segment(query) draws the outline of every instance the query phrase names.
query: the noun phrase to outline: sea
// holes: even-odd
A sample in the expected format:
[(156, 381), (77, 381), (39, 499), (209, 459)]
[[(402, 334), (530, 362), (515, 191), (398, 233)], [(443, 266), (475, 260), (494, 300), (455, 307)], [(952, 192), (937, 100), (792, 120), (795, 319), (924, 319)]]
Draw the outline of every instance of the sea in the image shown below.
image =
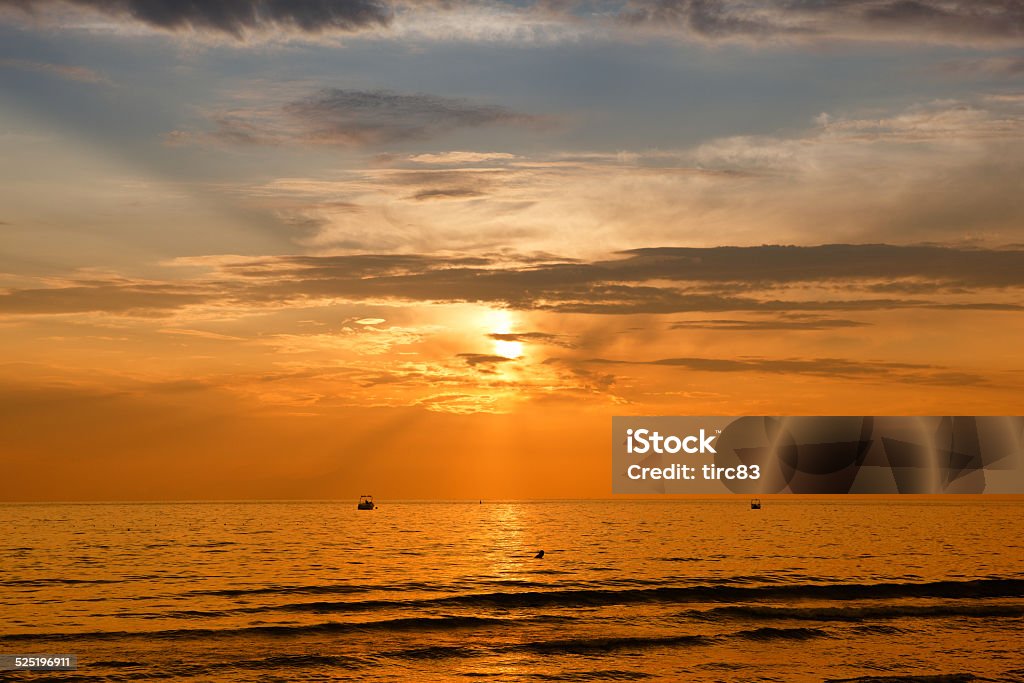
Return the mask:
[(692, 682), (813, 681), (903, 682), (1024, 681), (1024, 503), (1020, 499), (950, 498), (769, 498), (755, 511), (747, 498), (566, 501), (379, 501), (375, 511), (357, 511), (355, 501), (0, 505), (0, 655), (76, 655), (78, 670), (58, 673), (4, 672), (0, 680), (121, 681), (683, 681)]

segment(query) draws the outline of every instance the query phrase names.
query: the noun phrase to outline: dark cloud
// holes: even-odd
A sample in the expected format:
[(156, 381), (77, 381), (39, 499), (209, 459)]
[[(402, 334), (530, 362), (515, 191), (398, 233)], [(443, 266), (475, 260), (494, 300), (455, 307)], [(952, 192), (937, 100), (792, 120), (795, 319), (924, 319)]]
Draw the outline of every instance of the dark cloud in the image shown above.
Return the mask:
[(759, 320), (755, 319), (710, 319), (676, 322), (671, 325), (669, 329), (693, 329), (743, 331), (775, 331), (824, 330), (828, 329), (862, 327), (868, 324), (853, 320), (815, 316), (811, 316), (796, 316), (792, 317), (784, 316), (780, 318)]
[[(348, 275), (361, 257), (300, 257), (275, 261), (257, 272), (268, 287), (301, 287), (307, 295), (410, 298), (438, 301), (469, 301), (504, 304), (520, 308), (587, 313), (648, 313), (748, 311), (781, 312), (789, 311), (868, 310), (929, 306), (935, 303), (919, 291), (921, 281), (944, 287), (955, 285), (966, 289), (1024, 287), (1024, 251), (1006, 251), (882, 245), (827, 245), (815, 247), (785, 246), (641, 249), (623, 253), (622, 258), (586, 263), (549, 262), (529, 267), (468, 266), (433, 257), (399, 257), (410, 266), (401, 276)], [(838, 291), (854, 283), (891, 282), (896, 296), (900, 282), (906, 282), (914, 298), (822, 298), (799, 301), (770, 299), (771, 289), (801, 283), (819, 283)], [(992, 302), (966, 301), (957, 305), (974, 307)], [(409, 260), (419, 258), (418, 268)]]
[(211, 293), (197, 291), (190, 287), (174, 285), (150, 285), (127, 282), (107, 283), (80, 282), (76, 286), (36, 289), (10, 290), (0, 295), (0, 312), (8, 314), (57, 314), (98, 312), (145, 317), (169, 315), (172, 311), (193, 304), (201, 303), (209, 299)]
[(594, 359), (585, 362), (593, 364), (630, 365), (647, 365), (676, 367), (699, 372), (731, 373), (736, 372), (755, 372), (777, 374), (801, 374), (830, 377), (864, 378), (877, 377), (915, 383), (949, 385), (980, 384), (985, 382), (984, 378), (967, 373), (952, 371), (944, 367), (924, 364), (872, 361), (859, 361), (837, 358), (749, 358), (732, 359), (689, 357), (681, 357), (646, 361)]
[[(308, 96), (288, 102), (278, 108), (240, 112), (218, 112), (209, 116), (210, 130), (197, 132), (173, 131), (167, 138), (174, 143), (211, 139), (231, 145), (268, 145), (291, 144), (362, 146), (428, 139), (458, 130), (498, 125), (509, 126), (543, 127), (547, 123), (544, 119), (500, 106), (426, 94), (407, 94), (384, 90), (359, 90), (327, 88)], [(436, 174), (435, 181), (446, 180), (441, 174)]]
[(313, 34), (328, 31), (352, 32), (365, 28), (388, 26), (393, 18), (390, 4), (373, 0), (230, 0), (222, 1), (158, 0), (0, 0), (0, 6), (14, 7), (32, 13), (47, 7), (66, 5), (96, 11), (115, 18), (133, 20), (158, 29), (173, 31), (208, 31), (242, 39), (249, 32), (272, 29), (294, 30)]
[(763, 283), (792, 283), (814, 281), (882, 280), (921, 279), (940, 283), (979, 287), (1024, 286), (1024, 250), (965, 249), (935, 246), (900, 246), (881, 244), (834, 244), (808, 247), (766, 245), (755, 247), (671, 248), (640, 249), (627, 252), (631, 258), (618, 262), (604, 262), (607, 267), (627, 273), (644, 272), (648, 278), (666, 277), (671, 279), (719, 282), (740, 281)]
[(467, 100), (423, 94), (405, 94), (382, 90), (369, 91), (337, 89), (324, 89), (316, 94), (286, 105), (285, 110), (304, 125), (306, 137), (314, 142), (334, 144), (368, 144), (425, 139), (456, 130), (493, 125), (536, 125), (540, 119), (500, 106), (474, 103)]
[(989, 36), (1019, 39), (1024, 31), (1024, 5), (1017, 0), (893, 0), (886, 2), (872, 2), (863, 0), (859, 3), (839, 2), (832, 4), (843, 5), (848, 9), (852, 8), (870, 24), (894, 28), (931, 29), (938, 33), (969, 36)]
[[(430, 302), (474, 302), (520, 309), (601, 314), (647, 314), (744, 312), (817, 315), (836, 312), (931, 308), (1019, 311), (1024, 307), (1008, 299), (1007, 291), (1024, 287), (1024, 250), (963, 249), (933, 246), (831, 245), (808, 247), (766, 245), (757, 247), (666, 248), (631, 250), (614, 259), (585, 262), (548, 261), (524, 265), (489, 257), (461, 257), (365, 254), (361, 255), (272, 257), (222, 265), (212, 278), (193, 284), (73, 281), (60, 288), (9, 290), (0, 294), (0, 313), (54, 313), (103, 310), (120, 313), (139, 310), (170, 310), (208, 301), (242, 305), (298, 305), (313, 301), (383, 299)], [(890, 297), (863, 298), (864, 289), (879, 282), (889, 283)], [(796, 284), (817, 292), (798, 299), (785, 291)]]
[(809, 33), (810, 29), (798, 26), (788, 26), (778, 21), (769, 13), (751, 11), (748, 3), (742, 6), (728, 0), (652, 0), (630, 3), (619, 17), (628, 24), (651, 24), (677, 26), (704, 37), (732, 37), (736, 36), (761, 37), (790, 33)]
[(499, 341), (534, 343), (538, 343), (552, 345), (567, 348), (572, 348), (573, 344), (566, 340), (564, 336), (547, 333), (537, 332), (527, 332), (525, 333), (494, 333), (487, 335), (492, 339)]
[(954, 310), (975, 310), (998, 311), (1024, 311), (1024, 305), (1004, 303), (980, 302), (959, 302), (957, 303), (937, 303), (932, 306), (935, 308)]
[(754, 4), (743, 0), (631, 0), (620, 13), (620, 19), (630, 25), (671, 26), (705, 39), (800, 37), (911, 40), (922, 38), (954, 42), (991, 41), (1018, 41), (1024, 32), (1024, 5), (1016, 0), (768, 0)]
[[(928, 40), (957, 43), (1018, 42), (1024, 31), (1024, 5), (1017, 0), (762, 0), (619, 0), (609, 3), (596, 0), (539, 0), (524, 3), (513, 0), (496, 0), (490, 5), (513, 11), (523, 22), (538, 21), (570, 27), (577, 33), (588, 24), (604, 36), (610, 16), (618, 19), (618, 26), (695, 36), (703, 40), (830, 38), (909, 41)], [(482, 7), (476, 0), (409, 0), (393, 3), (386, 0), (231, 0), (224, 2), (157, 0), (0, 0), (0, 8), (11, 7), (39, 16), (44, 9), (70, 6), (168, 31), (199, 31), (241, 40), (254, 33), (287, 31), (310, 35), (332, 32), (345, 33), (386, 29), (399, 21), (414, 26), (421, 17)], [(422, 31), (431, 33), (428, 21)]]
[(485, 367), (514, 360), (514, 359), (503, 356), (472, 353), (461, 353), (456, 355), (472, 367), (481, 366)]
[(485, 193), (479, 191), (471, 188), (436, 188), (418, 192), (411, 196), (412, 199), (419, 201), (453, 199), (470, 199), (485, 196)]

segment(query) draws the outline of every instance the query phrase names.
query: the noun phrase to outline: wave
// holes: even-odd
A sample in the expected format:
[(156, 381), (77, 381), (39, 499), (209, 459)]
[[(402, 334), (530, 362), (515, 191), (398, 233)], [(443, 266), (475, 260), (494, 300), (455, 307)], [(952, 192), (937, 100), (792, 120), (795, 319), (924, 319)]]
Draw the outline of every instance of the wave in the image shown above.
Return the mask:
[(518, 644), (507, 648), (507, 650), (528, 652), (536, 654), (590, 654), (602, 652), (606, 653), (621, 650), (639, 650), (652, 648), (707, 645), (716, 641), (715, 637), (698, 635), (671, 635), (669, 636), (656, 636), (581, 638), (537, 641)]
[(581, 682), (586, 681), (628, 681), (649, 679), (656, 676), (648, 672), (611, 669), (613, 670), (601, 670), (559, 673), (537, 673), (532, 677), (538, 680), (547, 681)]
[(479, 652), (473, 648), (458, 646), (426, 646), (415, 648), (383, 653), (378, 656), (382, 658), (392, 658), (414, 660), (428, 660), (452, 658), (465, 658), (477, 656)]
[[(644, 588), (575, 588), (556, 590), (517, 590), (407, 599), (325, 600), (203, 610), (188, 609), (149, 613), (130, 613), (126, 617), (191, 619), (218, 618), (233, 615), (290, 612), (328, 615), (383, 610), (452, 609), (497, 609), (564, 608), (657, 603), (731, 602), (736, 604), (708, 610), (687, 612), (686, 616), (702, 619), (745, 618), (756, 620), (788, 619), (816, 621), (859, 621), (878, 618), (971, 616), (982, 617), (1011, 617), (1024, 615), (1024, 605), (896, 605), (845, 607), (780, 607), (755, 604), (761, 601), (821, 600), (825, 601), (886, 600), (906, 598), (975, 599), (1024, 597), (1024, 579), (978, 579), (962, 581), (862, 584), (809, 584), (746, 586), (726, 585), (666, 586)], [(295, 593), (354, 593), (371, 589), (362, 586), (340, 585), (336, 586), (270, 587), (251, 589), (231, 589), (201, 592), (227, 597), (288, 591)]]
[[(264, 625), (230, 629), (184, 629), (144, 632), (104, 632), (73, 634), (18, 634), (2, 636), (0, 640), (50, 640), (143, 638), (152, 639), (174, 639), (240, 636), (288, 636), (318, 634), (345, 634), (370, 630), (407, 631), (451, 630), (491, 626), (505, 627), (530, 623), (571, 620), (571, 617), (539, 617), (524, 619), (454, 616), (450, 617), (416, 617), (357, 623), (330, 622), (304, 625)], [(663, 635), (588, 637), (531, 641), (488, 648), (500, 652), (525, 652), (544, 655), (609, 653), (614, 651), (704, 646), (728, 639), (764, 641), (785, 640), (802, 640), (831, 636), (823, 630), (812, 628), (779, 628), (766, 627), (717, 635), (671, 634)], [(446, 646), (437, 645), (380, 653), (378, 658), (423, 659), (463, 658), (481, 655), (480, 649), (466, 646)], [(257, 661), (265, 662), (268, 669), (306, 660), (282, 656)], [(320, 664), (355, 666), (357, 662), (353, 658), (337, 657)], [(117, 666), (133, 666), (133, 662), (118, 662)], [(258, 666), (251, 663), (236, 663), (236, 666)]]
[(316, 601), (241, 608), (236, 612), (308, 612), (319, 613), (352, 612), (390, 608), (397, 609), (422, 607), (433, 608), (491, 608), (506, 609), (560, 607), (584, 607), (649, 603), (725, 602), (744, 603), (766, 600), (880, 600), (904, 598), (975, 598), (1024, 597), (1024, 579), (980, 579), (964, 581), (944, 581), (924, 583), (830, 584), (808, 584), (759, 586), (707, 585), (620, 589), (574, 589), (477, 593), (413, 600)]
[(832, 637), (825, 630), (811, 628), (773, 628), (768, 627), (717, 635), (687, 635), (679, 634), (659, 636), (633, 636), (578, 638), (536, 641), (518, 644), (504, 649), (518, 651), (524, 651), (536, 654), (587, 654), (606, 653), (621, 650), (642, 650), (656, 648), (706, 646), (729, 639), (764, 641), (787, 640), (803, 640)]
[(734, 618), (758, 621), (781, 620), (798, 620), (823, 622), (860, 622), (865, 620), (892, 619), (907, 617), (925, 618), (966, 617), (1024, 617), (1024, 604), (934, 604), (930, 605), (898, 605), (843, 607), (783, 607), (752, 605), (733, 605), (715, 608), (700, 612), (687, 612), (686, 615), (704, 619), (715, 620), (723, 618)]
[(735, 633), (730, 636), (742, 639), (760, 641), (787, 640), (805, 640), (823, 637), (829, 637), (828, 633), (820, 629), (812, 628), (785, 628), (763, 627), (759, 628)]
[(213, 589), (202, 589), (190, 591), (186, 595), (200, 595), (226, 597), (240, 597), (277, 594), (286, 595), (318, 595), (347, 594), (373, 592), (437, 592), (450, 591), (452, 587), (444, 584), (421, 582), (409, 582), (399, 585), (365, 585), (343, 584), (299, 585), (272, 585), (237, 588)]
[(565, 616), (543, 615), (529, 618), (510, 618), (465, 616), (409, 617), (363, 622), (328, 622), (299, 625), (261, 625), (233, 628), (216, 629), (208, 628), (159, 630), (155, 631), (104, 631), (73, 633), (21, 633), (0, 635), (0, 641), (49, 640), (97, 640), (133, 638), (166, 639), (202, 638), (261, 635), (270, 636), (285, 636), (321, 633), (348, 633), (379, 630), (388, 631), (414, 631), (449, 630), (495, 626), (507, 627), (516, 625), (573, 621), (573, 617)]
[[(863, 583), (787, 583), (778, 577), (744, 576), (725, 579), (702, 579), (700, 584), (681, 586), (667, 586), (658, 581), (623, 579), (604, 582), (602, 586), (582, 585), (554, 590), (544, 590), (548, 583), (521, 580), (489, 581), (484, 583), (520, 590), (474, 593), (416, 600), (385, 599), (379, 600), (303, 603), (258, 607), (253, 609), (293, 609), (297, 611), (324, 609), (373, 609), (381, 607), (398, 607), (414, 603), (506, 607), (540, 607), (560, 604), (581, 606), (643, 602), (684, 602), (699, 601), (742, 602), (761, 599), (813, 599), (850, 600), (913, 597), (953, 598), (1024, 597), (1024, 578), (990, 578), (958, 581)], [(424, 582), (415, 582), (399, 585), (364, 585), (342, 584), (314, 585), (277, 585), (189, 591), (186, 595), (202, 595), (226, 597), (242, 597), (262, 595), (347, 595), (372, 592), (397, 593), (425, 592), (430, 593), (449, 592), (466, 587)], [(50, 579), (37, 581), (57, 582), (62, 580)], [(0, 584), (15, 585), (19, 583), (13, 581)], [(79, 580), (65, 580), (69, 583), (83, 582)]]
[(972, 681), (981, 680), (972, 674), (966, 673), (956, 673), (952, 674), (924, 675), (913, 675), (873, 676), (839, 679), (826, 679), (823, 683), (967, 683)]
[(227, 597), (242, 597), (252, 595), (285, 594), (344, 594), (384, 589), (380, 587), (345, 585), (315, 585), (313, 586), (263, 586), (248, 588), (214, 589), (189, 591), (188, 595), (201, 595)]
[(62, 578), (38, 578), (34, 579), (18, 579), (0, 580), (0, 586), (23, 587), (38, 587), (60, 585), (78, 585), (111, 584), (118, 583), (121, 581), (108, 579), (84, 579)]
[(294, 655), (275, 655), (261, 659), (227, 663), (222, 666), (226, 668), (234, 668), (254, 670), (268, 669), (325, 667), (358, 668), (365, 665), (364, 661), (358, 658), (339, 655), (301, 654)]
[(890, 635), (904, 632), (903, 629), (888, 625), (882, 624), (866, 624), (853, 627), (850, 630), (854, 633), (861, 635)]
[[(233, 672), (242, 671), (278, 671), (291, 669), (310, 670), (338, 669), (353, 670), (365, 668), (373, 664), (367, 660), (357, 657), (338, 655), (306, 654), (284, 654), (255, 659), (243, 659), (199, 664), (181, 663), (168, 665), (157, 673), (151, 670), (134, 673), (112, 674), (99, 678), (86, 680), (119, 681), (150, 680), (163, 678), (170, 679), (188, 678), (221, 677), (225, 671)], [(90, 667), (99, 667), (102, 663), (94, 663)]]

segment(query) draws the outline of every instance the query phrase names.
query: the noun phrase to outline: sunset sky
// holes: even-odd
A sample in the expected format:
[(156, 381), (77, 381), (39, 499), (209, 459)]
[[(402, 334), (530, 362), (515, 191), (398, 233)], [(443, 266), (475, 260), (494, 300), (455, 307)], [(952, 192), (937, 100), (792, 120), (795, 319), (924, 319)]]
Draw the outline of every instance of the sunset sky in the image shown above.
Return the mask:
[(601, 497), (611, 495), (611, 416), (661, 414), (1023, 414), (1024, 393), (1024, 4), (1011, 0), (539, 0), (533, 3), (478, 0), (238, 0), (220, 5), (152, 0), (0, 0), (0, 500), (108, 500), (282, 498), (478, 498)]

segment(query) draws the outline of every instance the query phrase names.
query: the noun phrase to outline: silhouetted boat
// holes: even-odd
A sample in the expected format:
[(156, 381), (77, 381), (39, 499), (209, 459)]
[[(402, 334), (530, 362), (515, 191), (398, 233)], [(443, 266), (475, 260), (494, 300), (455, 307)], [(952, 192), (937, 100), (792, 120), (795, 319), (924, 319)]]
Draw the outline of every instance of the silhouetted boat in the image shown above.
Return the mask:
[(362, 495), (357, 506), (357, 510), (371, 510), (375, 509), (375, 505), (373, 501), (373, 497), (370, 495)]
[(756, 498), (752, 499), (750, 505), (751, 509), (758, 510), (762, 509), (761, 508), (761, 503), (760, 499)]

